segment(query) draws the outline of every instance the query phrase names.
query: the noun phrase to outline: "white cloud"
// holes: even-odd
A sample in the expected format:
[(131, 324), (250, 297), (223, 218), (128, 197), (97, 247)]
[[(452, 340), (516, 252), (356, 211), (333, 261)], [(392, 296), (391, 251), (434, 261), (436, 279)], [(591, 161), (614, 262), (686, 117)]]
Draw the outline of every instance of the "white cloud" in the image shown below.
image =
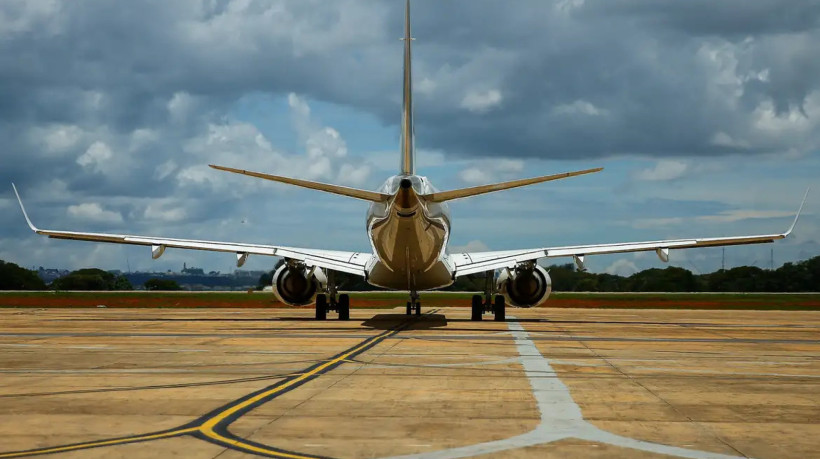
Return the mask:
[(330, 127), (324, 127), (310, 133), (307, 139), (306, 144), (308, 158), (314, 159), (327, 156), (339, 158), (343, 157), (347, 155), (347, 149), (345, 141), (341, 137), (338, 131)]
[(43, 152), (50, 155), (62, 154), (74, 149), (83, 138), (84, 131), (76, 125), (62, 124), (55, 124), (42, 127), (35, 127), (30, 130), (29, 137), (33, 143), (43, 149)]
[(793, 217), (795, 213), (787, 211), (740, 210), (727, 210), (715, 215), (705, 215), (690, 217), (648, 218), (640, 218), (632, 220), (630, 226), (636, 229), (648, 229), (670, 227), (677, 227), (684, 228), (687, 223), (698, 222), (729, 223), (752, 219), (765, 219), (774, 218)]
[(633, 177), (639, 180), (650, 181), (669, 181), (681, 178), (689, 171), (689, 165), (685, 162), (674, 160), (661, 160), (656, 163), (654, 167), (643, 169), (634, 173)]
[(67, 214), (74, 219), (102, 223), (119, 223), (123, 221), (122, 215), (118, 212), (103, 209), (99, 204), (95, 203), (82, 203), (84, 204), (72, 205), (67, 208)]
[(354, 186), (361, 186), (365, 183), (371, 172), (371, 168), (369, 165), (365, 164), (358, 166), (350, 164), (343, 164), (340, 168), (337, 180), (338, 183)]
[[(292, 125), (304, 148), (303, 154), (289, 154), (276, 149), (254, 124), (240, 122), (229, 122), (209, 125), (207, 134), (190, 139), (184, 149), (195, 162), (181, 166), (177, 178), (183, 186), (208, 186), (220, 191), (249, 192), (259, 188), (261, 181), (209, 169), (206, 164), (213, 163), (288, 176), (358, 185), (366, 182), (373, 168), (368, 162), (356, 157), (349, 156), (346, 142), (340, 132), (332, 127), (322, 125), (312, 117), (310, 106), (306, 100), (293, 93), (288, 96)], [(168, 172), (173, 164), (166, 164), (155, 170), (155, 177), (159, 177)]]
[(722, 222), (720, 223), (733, 222), (751, 219), (762, 219), (786, 217), (793, 217), (795, 213), (784, 211), (772, 211), (750, 210), (731, 210), (722, 212), (717, 215), (708, 215), (695, 217), (697, 220), (707, 222)]
[(471, 184), (483, 184), (490, 183), (492, 179), (492, 174), (485, 170), (480, 169), (477, 167), (471, 167), (464, 170), (460, 171), (458, 175), (461, 180), (466, 183)]
[(60, 29), (59, 15), (61, 8), (61, 2), (57, 0), (45, 0), (31, 1), (25, 0), (12, 3), (10, 12), (0, 10), (0, 37), (2, 37), (34, 31), (38, 33), (52, 35), (57, 33)]
[(311, 111), (309, 106), (306, 101), (294, 93), (290, 93), (288, 96), (288, 101), (289, 105), (292, 110), (292, 115), (299, 120), (306, 120), (310, 115)]
[(160, 140), (160, 135), (156, 130), (150, 129), (138, 128), (131, 132), (129, 143), (129, 150), (133, 152), (150, 144)]
[(416, 93), (424, 95), (431, 95), (437, 89), (437, 84), (431, 78), (425, 77), (416, 83), (415, 83), (413, 88)]
[(84, 154), (77, 158), (77, 163), (87, 169), (97, 172), (103, 172), (106, 168), (107, 163), (112, 159), (112, 151), (104, 142), (98, 141), (88, 147)]
[(503, 100), (501, 92), (495, 88), (484, 92), (472, 91), (467, 93), (461, 101), (461, 107), (475, 113), (485, 113), (499, 106)]
[(600, 108), (585, 100), (580, 99), (568, 104), (557, 105), (552, 111), (555, 115), (575, 115), (600, 116), (605, 115), (609, 112), (605, 109)]
[(635, 263), (627, 259), (620, 258), (605, 268), (604, 272), (608, 274), (617, 275), (627, 277), (634, 274), (640, 270)]
[(739, 140), (734, 138), (728, 134), (722, 131), (715, 133), (710, 142), (712, 145), (735, 148), (747, 148), (750, 146), (748, 142), (743, 140)]
[(555, 3), (554, 8), (560, 12), (567, 14), (572, 12), (572, 10), (577, 9), (583, 7), (585, 0), (559, 0)]
[(500, 159), (480, 161), (479, 165), (469, 167), (463, 170), (458, 173), (459, 178), (464, 182), (470, 184), (487, 184), (503, 180), (515, 178), (519, 178), (524, 168), (524, 160)]
[(649, 229), (666, 227), (671, 226), (679, 226), (684, 223), (685, 219), (682, 217), (672, 217), (668, 218), (640, 218), (631, 220), (631, 227), (637, 229)]
[(179, 92), (176, 92), (168, 102), (166, 107), (169, 113), (171, 120), (178, 123), (184, 122), (188, 118), (190, 114), (194, 112), (196, 108), (196, 103), (195, 98), (188, 93), (183, 91)]
[(788, 134), (801, 134), (817, 127), (820, 114), (820, 91), (814, 91), (807, 96), (802, 107), (791, 107), (784, 113), (778, 113), (770, 99), (760, 103), (753, 112), (754, 127), (765, 135), (774, 136), (780, 136)]
[(458, 245), (450, 246), (448, 251), (451, 253), (469, 253), (489, 251), (489, 247), (483, 242), (479, 240), (470, 240), (467, 244), (459, 246)]
[(172, 160), (169, 160), (157, 166), (154, 171), (153, 177), (158, 180), (163, 180), (177, 170), (178, 166), (176, 162)]
[(178, 207), (167, 208), (167, 206), (160, 204), (153, 203), (146, 206), (143, 215), (144, 219), (166, 222), (176, 222), (184, 220), (187, 216), (187, 212), (184, 208)]

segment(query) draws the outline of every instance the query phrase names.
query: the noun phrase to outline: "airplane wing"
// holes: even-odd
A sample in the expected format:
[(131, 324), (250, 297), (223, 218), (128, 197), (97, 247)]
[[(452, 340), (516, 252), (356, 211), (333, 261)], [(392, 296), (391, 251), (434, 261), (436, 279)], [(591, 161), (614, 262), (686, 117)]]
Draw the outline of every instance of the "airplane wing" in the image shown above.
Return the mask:
[(27, 214), (16, 188), (13, 184), (14, 191), (29, 227), (37, 234), (46, 235), (51, 238), (150, 246), (153, 258), (157, 259), (163, 254), (166, 248), (176, 248), (223, 252), (232, 252), (236, 254), (238, 267), (242, 266), (250, 255), (276, 256), (303, 261), (307, 265), (363, 276), (367, 275), (365, 267), (372, 255), (363, 253), (297, 248), (267, 245), (169, 238), (145, 236), (65, 231), (38, 229), (32, 222)]
[(669, 250), (674, 249), (768, 243), (787, 237), (793, 230), (797, 222), (808, 194), (808, 189), (792, 224), (786, 232), (762, 235), (709, 238), (698, 238), (603, 244), (556, 247), (516, 250), (450, 254), (450, 260), (455, 268), (455, 277), (506, 268), (512, 268), (518, 263), (540, 259), (572, 256), (579, 269), (584, 269), (584, 256), (592, 255), (647, 251), (655, 251), (661, 260), (665, 262), (669, 260)]

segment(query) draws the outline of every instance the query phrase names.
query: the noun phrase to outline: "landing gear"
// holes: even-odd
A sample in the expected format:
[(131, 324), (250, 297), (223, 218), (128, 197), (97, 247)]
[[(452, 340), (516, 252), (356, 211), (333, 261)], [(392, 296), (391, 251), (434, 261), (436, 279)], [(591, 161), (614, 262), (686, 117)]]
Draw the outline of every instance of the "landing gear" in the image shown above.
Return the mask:
[(326, 320), (326, 316), (328, 308), (327, 296), (324, 294), (320, 294), (316, 296), (315, 309), (315, 316), (316, 320)]
[(316, 298), (316, 302), (315, 306), (316, 310), (316, 320), (327, 320), (327, 311), (337, 311), (339, 320), (349, 320), (349, 294), (341, 294), (337, 296), (338, 292), (335, 280), (335, 273), (332, 271), (328, 271), (328, 281), (327, 294), (318, 294)]
[(415, 315), (419, 316), (421, 313), (421, 304), (420, 304), (418, 292), (412, 291), (410, 293), (410, 300), (406, 304), (406, 315), (411, 316), (415, 310)]
[(484, 310), (482, 299), (481, 295), (473, 295), (472, 300), (472, 308), (471, 321), (481, 321)]
[(471, 321), (481, 321), (482, 317), (485, 312), (490, 312), (494, 313), (494, 321), (505, 321), (506, 313), (505, 297), (502, 295), (494, 295), (493, 281), (494, 273), (491, 271), (486, 273), (485, 289), (484, 295), (473, 295), (471, 303)]
[(505, 297), (502, 295), (496, 295), (494, 299), (493, 309), (494, 315), (494, 321), (505, 321)]
[(337, 308), (339, 316), (339, 320), (349, 320), (349, 294), (340, 294), (337, 304)]

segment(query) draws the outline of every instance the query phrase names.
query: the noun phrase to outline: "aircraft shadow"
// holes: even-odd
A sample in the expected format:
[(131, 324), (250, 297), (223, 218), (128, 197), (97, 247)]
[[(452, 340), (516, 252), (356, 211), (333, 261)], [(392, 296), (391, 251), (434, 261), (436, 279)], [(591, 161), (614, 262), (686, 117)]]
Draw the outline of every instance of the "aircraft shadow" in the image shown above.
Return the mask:
[(404, 314), (378, 314), (362, 322), (361, 326), (381, 330), (389, 330), (407, 324), (401, 328), (404, 330), (424, 330), (434, 328), (446, 327), (448, 322), (446, 316), (442, 314), (430, 314), (414, 317), (408, 324), (408, 316)]

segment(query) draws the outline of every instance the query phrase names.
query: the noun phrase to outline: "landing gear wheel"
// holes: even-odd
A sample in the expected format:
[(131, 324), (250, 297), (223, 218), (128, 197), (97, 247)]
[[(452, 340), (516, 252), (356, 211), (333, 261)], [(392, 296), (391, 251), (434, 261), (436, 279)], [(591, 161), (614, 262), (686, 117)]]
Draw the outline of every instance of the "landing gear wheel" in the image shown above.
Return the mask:
[(421, 314), (421, 303), (418, 301), (416, 301), (415, 304), (415, 314), (416, 316), (420, 316)]
[(496, 321), (505, 321), (505, 297), (502, 295), (496, 295), (494, 299), (494, 303), (493, 308), (495, 316), (494, 319)]
[(406, 305), (406, 315), (410, 316), (411, 314), (412, 316), (412, 304), (411, 302), (407, 302)]
[(326, 320), (327, 306), (327, 296), (324, 294), (320, 294), (316, 296), (315, 311), (315, 316), (316, 320)]
[(346, 294), (339, 295), (337, 306), (339, 315), (339, 320), (349, 320), (349, 296), (350, 295)]
[(473, 295), (471, 304), (472, 308), (471, 321), (481, 321), (483, 313), (483, 300), (481, 295)]

